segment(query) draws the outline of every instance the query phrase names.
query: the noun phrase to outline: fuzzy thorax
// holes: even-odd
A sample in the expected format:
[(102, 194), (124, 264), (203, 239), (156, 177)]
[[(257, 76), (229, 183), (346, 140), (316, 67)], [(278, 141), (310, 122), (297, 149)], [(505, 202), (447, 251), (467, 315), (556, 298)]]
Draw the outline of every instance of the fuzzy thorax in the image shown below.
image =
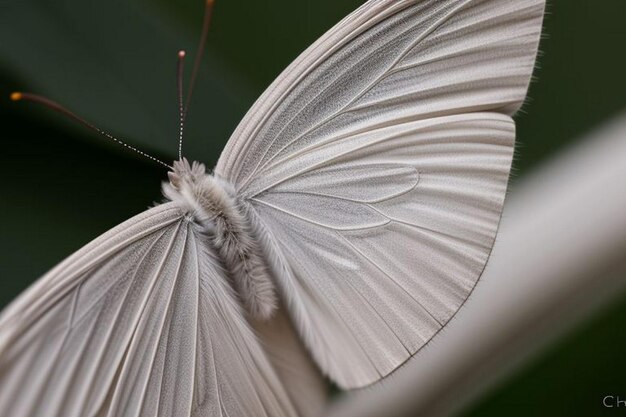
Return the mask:
[(239, 296), (244, 307), (253, 318), (262, 320), (270, 318), (277, 305), (275, 289), (259, 243), (253, 234), (250, 220), (245, 215), (236, 197), (233, 187), (224, 180), (206, 173), (205, 166), (197, 162), (190, 163), (184, 158), (174, 163), (172, 171), (168, 173), (170, 182), (163, 185), (163, 192), (167, 198), (186, 207), (196, 222), (207, 231), (216, 250), (232, 280), (232, 284)]

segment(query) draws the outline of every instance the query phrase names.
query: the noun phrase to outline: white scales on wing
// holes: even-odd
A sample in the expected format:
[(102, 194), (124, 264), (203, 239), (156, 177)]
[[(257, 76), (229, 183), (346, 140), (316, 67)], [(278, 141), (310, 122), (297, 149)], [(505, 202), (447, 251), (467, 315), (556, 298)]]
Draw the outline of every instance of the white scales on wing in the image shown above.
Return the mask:
[[(310, 410), (308, 397), (318, 406), (323, 395), (307, 395), (319, 389), (295, 384), (297, 373), (281, 369), (271, 354), (291, 355), (298, 343), (258, 323), (280, 309), (284, 329), (290, 328), (285, 311), (320, 369), (342, 388), (360, 387), (381, 380), (427, 344), (462, 306), (482, 273), (494, 241), (502, 209), (514, 146), (515, 126), (511, 116), (523, 103), (533, 68), (541, 28), (544, 0), (371, 0), (334, 27), (290, 65), (258, 100), (231, 137), (212, 175), (205, 174), (203, 165), (177, 161), (164, 190), (170, 201), (134, 217), (84, 247), (35, 283), (0, 314), (0, 412), (13, 416), (168, 416), (293, 416)], [(56, 103), (30, 95), (32, 99), (71, 115)], [(251, 327), (262, 329), (260, 342)]]
[[(46, 275), (0, 316), (0, 376), (14, 383), (1, 385), (0, 402), (6, 415), (121, 416), (168, 415), (185, 416), (225, 415), (248, 416), (295, 416), (296, 412), (265, 352), (246, 320), (216, 253), (212, 253), (210, 239), (178, 202), (171, 202), (151, 209), (114, 228), (69, 258)], [(28, 382), (26, 391), (20, 382)]]
[(332, 29), (295, 61), (259, 99), (232, 136), (216, 167), (216, 173), (231, 182), (267, 242), (279, 291), (284, 297), (300, 332), (321, 369), (343, 388), (364, 386), (386, 376), (427, 343), (467, 299), (487, 261), (498, 226), (514, 149), (515, 125), (510, 116), (522, 105), (532, 72), (544, 6), (542, 1), (433, 0), (423, 1), (371, 2)]

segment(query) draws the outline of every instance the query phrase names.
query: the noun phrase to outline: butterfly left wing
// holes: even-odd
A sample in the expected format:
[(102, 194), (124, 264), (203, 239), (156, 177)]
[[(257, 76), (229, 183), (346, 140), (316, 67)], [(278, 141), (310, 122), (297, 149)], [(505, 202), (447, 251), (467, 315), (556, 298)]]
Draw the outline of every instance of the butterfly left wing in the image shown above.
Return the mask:
[(176, 203), (167, 203), (149, 210), (114, 228), (67, 259), (38, 281), (0, 315), (0, 414), (10, 416), (130, 416), (296, 416), (290, 400), (248, 324), (204, 235)]

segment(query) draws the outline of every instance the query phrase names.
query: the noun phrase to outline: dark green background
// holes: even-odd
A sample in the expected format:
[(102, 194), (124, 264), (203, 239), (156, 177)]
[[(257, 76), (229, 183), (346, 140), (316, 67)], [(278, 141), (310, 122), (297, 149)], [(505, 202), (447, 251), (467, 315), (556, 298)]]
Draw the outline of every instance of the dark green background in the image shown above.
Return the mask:
[[(0, 177), (3, 186), (0, 201), (0, 306), (7, 304), (21, 290), (56, 263), (103, 232), (161, 199), (159, 183), (167, 177), (163, 168), (103, 141), (100, 137), (37, 106), (5, 100), (13, 89), (45, 93), (102, 127), (166, 161), (175, 158), (176, 144), (175, 54), (180, 47), (193, 53), (202, 13), (202, 1), (140, 0), (0, 0)], [(626, 3), (622, 0), (560, 0), (549, 2), (538, 68), (523, 112), (518, 115), (518, 149), (513, 182), (517, 181), (534, 167), (572, 144), (581, 136), (626, 107)], [(227, 138), (252, 102), (283, 68), (323, 32), (362, 2), (353, 0), (273, 1), (218, 0), (207, 55), (186, 130), (185, 155), (213, 166)], [(601, 396), (613, 393), (626, 395), (626, 296), (550, 348), (540, 357), (465, 411), (467, 416), (536, 415), (614, 415), (618, 410), (602, 410)]]

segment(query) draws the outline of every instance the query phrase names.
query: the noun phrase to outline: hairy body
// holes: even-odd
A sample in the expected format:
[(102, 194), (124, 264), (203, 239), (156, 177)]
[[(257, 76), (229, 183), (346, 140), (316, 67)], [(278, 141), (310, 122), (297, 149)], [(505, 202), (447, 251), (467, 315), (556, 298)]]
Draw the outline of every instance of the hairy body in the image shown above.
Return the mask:
[(253, 231), (252, 219), (246, 215), (247, 211), (237, 197), (232, 186), (225, 180), (207, 173), (204, 165), (195, 161), (191, 164), (184, 158), (174, 163), (173, 170), (169, 173), (170, 183), (163, 183), (163, 194), (173, 202), (178, 202), (187, 207), (196, 224), (200, 225), (209, 236), (212, 243), (231, 279), (234, 288), (248, 314), (255, 319), (265, 320), (271, 317), (277, 306), (276, 292), (270, 276), (269, 267), (264, 260), (262, 249)]

